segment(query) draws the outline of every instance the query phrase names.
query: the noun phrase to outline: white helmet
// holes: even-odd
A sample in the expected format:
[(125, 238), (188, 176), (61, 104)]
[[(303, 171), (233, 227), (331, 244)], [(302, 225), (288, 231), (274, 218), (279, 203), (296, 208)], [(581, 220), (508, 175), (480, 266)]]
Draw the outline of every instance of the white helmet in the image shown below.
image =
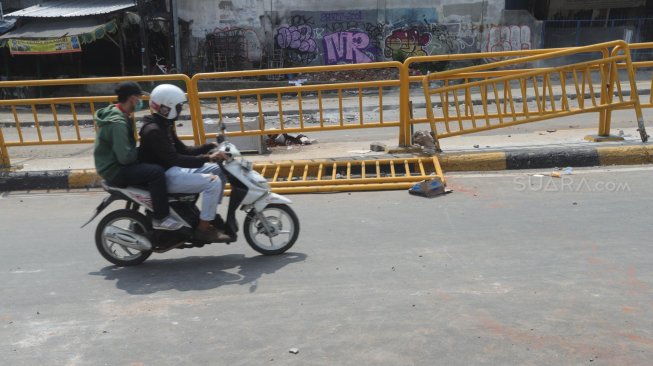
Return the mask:
[(187, 100), (185, 93), (177, 86), (169, 84), (163, 84), (154, 88), (150, 95), (149, 106), (155, 113), (169, 120), (175, 120), (180, 114), (184, 104)]

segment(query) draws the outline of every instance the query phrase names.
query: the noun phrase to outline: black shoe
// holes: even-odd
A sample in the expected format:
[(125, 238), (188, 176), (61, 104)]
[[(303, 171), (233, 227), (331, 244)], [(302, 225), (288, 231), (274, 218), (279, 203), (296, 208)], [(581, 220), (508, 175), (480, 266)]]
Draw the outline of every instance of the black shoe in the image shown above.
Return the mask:
[(211, 243), (220, 242), (225, 242), (230, 241), (231, 237), (218, 230), (213, 226), (209, 226), (209, 229), (205, 231), (195, 229), (194, 234), (194, 238), (197, 240)]

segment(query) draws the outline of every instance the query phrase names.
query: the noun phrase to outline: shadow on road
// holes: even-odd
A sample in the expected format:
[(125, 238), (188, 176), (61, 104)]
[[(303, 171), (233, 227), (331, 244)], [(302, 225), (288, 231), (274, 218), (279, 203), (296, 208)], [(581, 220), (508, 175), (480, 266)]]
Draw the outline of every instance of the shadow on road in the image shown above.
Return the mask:
[(90, 275), (103, 276), (109, 281), (116, 281), (116, 287), (130, 294), (139, 295), (145, 295), (167, 290), (192, 291), (213, 289), (226, 285), (241, 285), (250, 284), (250, 292), (255, 292), (257, 287), (257, 281), (262, 275), (274, 273), (287, 265), (303, 261), (308, 257), (302, 253), (286, 253), (278, 256), (265, 256), (247, 257), (242, 254), (234, 254), (222, 256), (199, 256), (175, 259), (149, 260), (139, 266), (131, 267), (124, 267), (108, 266), (97, 272), (91, 272)]

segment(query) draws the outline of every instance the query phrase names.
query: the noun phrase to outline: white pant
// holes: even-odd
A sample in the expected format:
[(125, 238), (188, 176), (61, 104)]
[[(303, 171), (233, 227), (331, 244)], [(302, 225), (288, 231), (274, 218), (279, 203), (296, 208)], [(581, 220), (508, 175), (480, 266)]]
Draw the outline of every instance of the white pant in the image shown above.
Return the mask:
[[(223, 182), (226, 182), (226, 177), (224, 173), (217, 164), (206, 163), (202, 168), (189, 168), (171, 167), (165, 172), (167, 187), (169, 193), (202, 193), (202, 203), (200, 219), (204, 221), (211, 221), (215, 218), (217, 207), (222, 199), (224, 188)], [(217, 176), (212, 179), (213, 176)]]

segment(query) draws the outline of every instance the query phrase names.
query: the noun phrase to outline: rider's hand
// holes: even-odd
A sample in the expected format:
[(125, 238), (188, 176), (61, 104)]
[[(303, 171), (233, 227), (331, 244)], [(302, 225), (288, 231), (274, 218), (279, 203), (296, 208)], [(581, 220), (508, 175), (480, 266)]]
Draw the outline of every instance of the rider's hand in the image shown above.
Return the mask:
[(228, 157), (223, 151), (219, 151), (214, 153), (209, 156), (211, 162), (215, 162), (227, 160), (228, 158)]

